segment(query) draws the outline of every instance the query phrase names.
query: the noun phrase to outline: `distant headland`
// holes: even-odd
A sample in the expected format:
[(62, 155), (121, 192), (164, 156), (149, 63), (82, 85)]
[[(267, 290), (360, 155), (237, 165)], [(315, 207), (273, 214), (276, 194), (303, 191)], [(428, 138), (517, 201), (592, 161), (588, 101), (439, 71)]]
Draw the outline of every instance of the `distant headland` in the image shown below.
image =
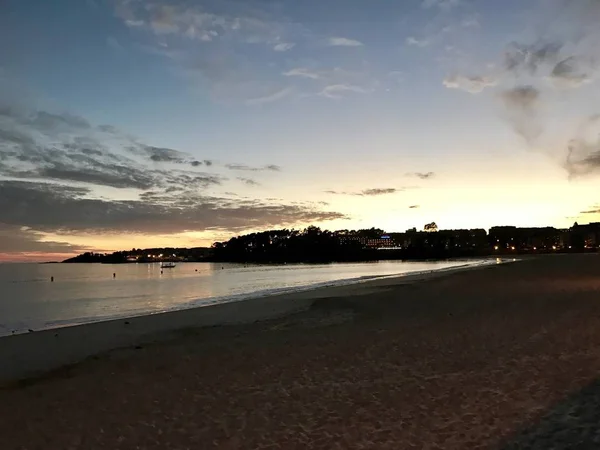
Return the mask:
[(62, 262), (67, 263), (147, 263), (171, 261), (176, 262), (249, 262), (268, 263), (303, 262), (368, 261), (390, 259), (432, 259), (569, 252), (597, 252), (600, 248), (600, 222), (581, 225), (577, 223), (567, 229), (559, 229), (552, 227), (521, 228), (512, 226), (499, 226), (490, 228), (489, 232), (483, 229), (440, 230), (434, 222), (426, 225), (421, 232), (415, 228), (399, 233), (388, 233), (378, 228), (330, 231), (313, 226), (301, 230), (289, 229), (272, 230), (238, 236), (224, 242), (215, 242), (211, 247), (134, 249), (127, 251), (120, 251), (108, 254), (87, 252)]

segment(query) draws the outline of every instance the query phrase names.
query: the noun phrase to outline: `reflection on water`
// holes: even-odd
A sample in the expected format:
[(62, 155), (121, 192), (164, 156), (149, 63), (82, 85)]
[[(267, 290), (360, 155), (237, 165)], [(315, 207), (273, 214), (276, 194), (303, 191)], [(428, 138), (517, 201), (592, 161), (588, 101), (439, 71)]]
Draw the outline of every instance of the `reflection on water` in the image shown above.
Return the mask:
[(197, 263), (178, 264), (175, 268), (161, 270), (160, 264), (136, 264), (114, 265), (90, 264), (0, 264), (0, 335), (31, 328), (36, 329), (127, 316), (145, 314), (236, 299), (248, 294), (260, 295), (317, 284), (354, 280), (366, 276), (381, 276), (442, 269), (463, 265), (465, 261), (421, 262), (382, 261), (370, 263), (307, 265), (300, 264), (286, 265), (256, 265)]

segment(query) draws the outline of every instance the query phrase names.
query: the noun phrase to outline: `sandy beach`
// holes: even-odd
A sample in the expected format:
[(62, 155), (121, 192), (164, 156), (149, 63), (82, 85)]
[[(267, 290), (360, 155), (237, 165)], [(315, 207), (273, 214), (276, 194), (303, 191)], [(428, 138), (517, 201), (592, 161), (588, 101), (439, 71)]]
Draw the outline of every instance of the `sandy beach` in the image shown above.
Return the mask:
[[(600, 448), (600, 267), (600, 255), (560, 255), (444, 275), (416, 283), (400, 279), (383, 279), (356, 285), (216, 307), (211, 313), (190, 311), (55, 330), (0, 339), (0, 369), (5, 385), (0, 391), (0, 449), (252, 449), (256, 448), (495, 449)], [(111, 347), (125, 347), (28, 380), (14, 382), (15, 378), (41, 373), (61, 362), (73, 362)], [(267, 317), (277, 317), (259, 322), (197, 328), (227, 322), (249, 322)]]

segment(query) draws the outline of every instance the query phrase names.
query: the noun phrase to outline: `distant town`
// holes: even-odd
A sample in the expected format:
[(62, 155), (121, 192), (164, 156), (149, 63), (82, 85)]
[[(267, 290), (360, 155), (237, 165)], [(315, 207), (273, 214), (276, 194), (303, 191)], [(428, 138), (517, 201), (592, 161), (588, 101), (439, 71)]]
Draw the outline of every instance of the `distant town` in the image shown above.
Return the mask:
[(591, 223), (583, 225), (576, 223), (568, 229), (559, 229), (552, 227), (521, 228), (513, 226), (494, 226), (488, 232), (484, 229), (439, 230), (435, 223), (429, 223), (420, 230), (414, 228), (401, 232), (386, 232), (379, 228), (330, 231), (311, 226), (303, 230), (288, 229), (272, 230), (238, 236), (224, 242), (215, 242), (212, 247), (135, 249), (107, 254), (88, 252), (62, 262), (69, 263), (142, 263), (165, 262), (259, 262), (264, 263), (358, 261), (393, 259), (431, 259), (461, 257), (473, 257), (572, 252), (598, 252), (600, 248), (600, 223)]

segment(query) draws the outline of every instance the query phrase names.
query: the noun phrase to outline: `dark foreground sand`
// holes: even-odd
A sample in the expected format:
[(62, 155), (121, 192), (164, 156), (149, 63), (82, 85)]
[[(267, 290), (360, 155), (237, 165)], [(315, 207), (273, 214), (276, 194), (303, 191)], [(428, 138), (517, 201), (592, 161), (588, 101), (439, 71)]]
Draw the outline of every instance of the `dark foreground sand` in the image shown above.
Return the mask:
[(0, 449), (199, 449), (308, 448), (439, 449), (600, 448), (600, 255), (553, 256), (456, 274), (419, 283), (402, 285), (391, 281), (347, 295), (319, 299), (310, 311), (263, 323), (187, 331), (174, 340), (115, 352), (44, 377), (0, 390)]

